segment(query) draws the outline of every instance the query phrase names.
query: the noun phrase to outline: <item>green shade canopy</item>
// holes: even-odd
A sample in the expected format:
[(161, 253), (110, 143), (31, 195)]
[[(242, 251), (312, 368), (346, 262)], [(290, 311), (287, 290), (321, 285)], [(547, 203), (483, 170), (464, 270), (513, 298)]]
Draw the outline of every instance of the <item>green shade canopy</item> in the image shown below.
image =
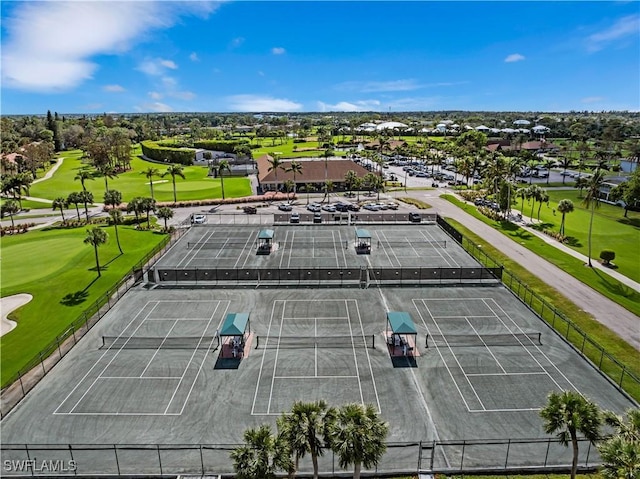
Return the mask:
[(356, 232), (356, 238), (359, 239), (371, 239), (371, 235), (369, 231), (365, 229), (357, 229)]
[(397, 312), (391, 311), (387, 313), (387, 319), (391, 327), (393, 333), (398, 334), (417, 334), (417, 332), (413, 321), (410, 316), (408, 312)]
[(273, 239), (274, 233), (274, 231), (269, 229), (264, 229), (259, 232), (258, 239), (262, 240), (267, 239)]
[(247, 324), (249, 320), (249, 313), (228, 313), (226, 317), (219, 336), (240, 336), (244, 334)]

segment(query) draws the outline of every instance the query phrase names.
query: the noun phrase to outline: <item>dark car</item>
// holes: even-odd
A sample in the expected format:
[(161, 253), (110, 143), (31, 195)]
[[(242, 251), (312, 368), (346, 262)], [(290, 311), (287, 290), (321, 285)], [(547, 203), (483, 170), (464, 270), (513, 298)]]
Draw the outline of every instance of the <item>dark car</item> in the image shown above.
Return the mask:
[(413, 212), (409, 213), (409, 221), (413, 223), (420, 223), (421, 221), (421, 215), (418, 213)]
[(337, 203), (333, 206), (335, 206), (336, 211), (341, 212), (348, 212), (348, 205), (344, 203)]
[(257, 208), (252, 206), (247, 206), (243, 207), (244, 214), (256, 214), (257, 212)]
[(350, 204), (348, 205), (347, 206), (348, 210), (356, 212), (360, 210), (360, 207), (358, 205)]

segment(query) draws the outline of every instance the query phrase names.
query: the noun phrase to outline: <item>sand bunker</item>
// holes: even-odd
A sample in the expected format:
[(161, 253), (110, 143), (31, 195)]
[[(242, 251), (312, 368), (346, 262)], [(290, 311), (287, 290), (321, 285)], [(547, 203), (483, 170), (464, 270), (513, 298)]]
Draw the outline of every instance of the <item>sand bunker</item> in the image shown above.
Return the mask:
[(16, 327), (17, 323), (6, 318), (11, 312), (28, 303), (33, 299), (32, 295), (23, 293), (1, 298), (0, 299), (0, 309), (1, 313), (0, 326), (0, 336), (5, 335)]

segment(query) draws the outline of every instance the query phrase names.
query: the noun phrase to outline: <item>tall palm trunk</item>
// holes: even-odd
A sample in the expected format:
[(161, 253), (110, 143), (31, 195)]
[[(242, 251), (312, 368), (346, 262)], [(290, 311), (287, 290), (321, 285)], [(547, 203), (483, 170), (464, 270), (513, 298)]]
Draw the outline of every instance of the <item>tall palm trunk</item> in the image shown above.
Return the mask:
[(119, 235), (117, 227), (117, 223), (114, 222), (114, 227), (117, 243), (117, 244), (120, 254), (123, 254), (123, 249), (122, 251), (121, 244), (119, 239)]
[(361, 471), (361, 463), (357, 462), (356, 462), (354, 466), (354, 473), (353, 478), (356, 479), (360, 479)]
[(84, 203), (85, 213), (86, 218), (87, 222), (89, 221), (88, 210), (88, 205), (86, 199), (82, 202)]
[(576, 432), (572, 430), (571, 432), (570, 430), (571, 436), (572, 447), (573, 453), (571, 473), (571, 479), (575, 479), (576, 478), (578, 463), (578, 457), (579, 453), (578, 446), (578, 442)]
[(564, 234), (565, 216), (567, 214), (563, 213), (562, 212), (562, 216), (560, 228), (560, 233), (561, 235)]
[(592, 247), (592, 230), (594, 214), (595, 206), (595, 201), (593, 201), (591, 207), (591, 213), (589, 226), (588, 239), (588, 267), (592, 267), (591, 257)]
[(174, 199), (174, 203), (177, 203), (176, 184), (175, 181), (175, 175), (172, 175), (173, 194)]
[(94, 245), (94, 249), (95, 255), (96, 264), (98, 275), (99, 278), (101, 275), (101, 271), (99, 262), (98, 249), (97, 245)]

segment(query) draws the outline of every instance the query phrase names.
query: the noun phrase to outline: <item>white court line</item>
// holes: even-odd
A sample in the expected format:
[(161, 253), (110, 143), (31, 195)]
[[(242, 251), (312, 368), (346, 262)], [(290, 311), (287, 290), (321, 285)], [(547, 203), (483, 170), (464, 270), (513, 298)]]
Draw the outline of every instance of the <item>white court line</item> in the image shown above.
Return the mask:
[[(445, 258), (445, 257), (440, 250), (442, 248), (438, 248), (434, 247), (434, 251), (437, 252), (440, 257), (444, 260), (448, 267), (452, 266), (450, 261)], [(422, 229), (420, 232), (423, 237), (428, 241), (435, 241), (434, 237), (430, 234), (428, 238)], [(447, 252), (447, 256), (450, 258), (456, 268), (461, 266), (453, 259), (451, 255)]]
[(164, 379), (175, 380), (180, 379), (180, 377), (175, 377), (163, 376), (157, 377), (147, 376), (143, 377), (135, 376), (128, 377), (130, 376), (101, 376), (101, 379), (116, 379), (120, 380), (129, 379), (156, 379), (156, 380), (160, 379)]
[[(271, 404), (273, 397), (273, 391), (277, 366), (277, 362), (280, 349), (279, 344), (281, 339), (278, 339), (272, 375), (271, 387), (270, 389), (268, 405), (267, 409), (267, 413), (269, 413)], [(283, 316), (284, 318), (284, 312), (286, 308), (286, 299), (283, 302), (283, 308), (281, 318), (280, 328), (278, 338), (281, 338), (282, 332), (284, 321)]]
[[(216, 306), (206, 326), (203, 330), (201, 334), (200, 339), (189, 360), (184, 370), (181, 378), (172, 395), (168, 404), (165, 409), (164, 413), (166, 414), (171, 404), (185, 377), (196, 354), (207, 330), (211, 323), (220, 305), (220, 300)], [(204, 363), (207, 356), (211, 349), (214, 339), (212, 338), (210, 342), (209, 346), (201, 363), (201, 368)], [(182, 410), (184, 409), (184, 405), (188, 400), (190, 396), (193, 386), (197, 378), (197, 374), (187, 397), (183, 405)]]
[(389, 247), (390, 251), (394, 255), (395, 259), (395, 260), (398, 264), (399, 265), (395, 266), (387, 250), (389, 248), (384, 244), (389, 242), (386, 239), (386, 235), (383, 240), (382, 238), (381, 240), (380, 232), (376, 231), (375, 233), (377, 238), (378, 238), (378, 243), (381, 247), (382, 245), (383, 250), (389, 261), (391, 267), (402, 267), (401, 263), (395, 255), (393, 248)]
[(332, 239), (334, 250), (335, 257), (336, 261), (336, 265), (339, 269), (340, 266), (339, 261), (339, 257), (338, 252), (336, 246), (335, 231), (332, 230)]
[(435, 315), (432, 314), (432, 317), (439, 319), (449, 319), (458, 318), (456, 319), (465, 318), (495, 318), (495, 314), (493, 315), (489, 315), (485, 316), (485, 315), (480, 316), (472, 315), (474, 316), (469, 316), (455, 315), (451, 316)]
[(154, 353), (142, 372), (139, 377), (143, 377), (145, 372), (146, 372), (149, 367), (151, 363), (155, 358), (159, 352), (162, 346), (166, 341), (169, 335), (173, 330), (178, 323), (178, 321), (174, 319), (174, 323), (166, 334), (159, 346)]
[[(382, 245), (382, 250), (387, 258), (389, 262), (390, 267), (394, 267), (394, 265), (387, 251), (385, 246), (381, 244), (380, 237), (377, 231), (376, 230), (376, 235), (378, 238), (378, 243), (381, 247)], [(368, 254), (366, 259), (369, 263), (370, 267), (371, 265), (369, 261)]]
[[(211, 342), (204, 357), (201, 362), (200, 366), (185, 400), (179, 413), (181, 416), (190, 398), (191, 394), (201, 372), (203, 367), (206, 362), (206, 359), (211, 349)], [(226, 300), (224, 301), (219, 301), (218, 303), (224, 302), (228, 303), (222, 315), (217, 328), (218, 332), (220, 330), (224, 320), (227, 312), (230, 306), (230, 300)], [(215, 312), (212, 315), (211, 319), (213, 319)], [(217, 312), (217, 306), (216, 309)]]
[[(552, 368), (554, 368), (575, 391), (582, 395), (578, 388), (574, 385), (549, 357), (544, 353), (538, 345), (532, 343), (537, 350), (548, 362)], [(525, 333), (522, 329), (500, 305), (492, 298), (487, 298), (487, 300), (491, 300), (516, 327), (520, 332)], [(532, 358), (541, 368), (541, 369), (547, 373), (552, 381), (558, 386), (559, 390), (564, 390), (548, 372), (533, 355), (529, 350), (529, 349), (523, 346), (523, 347)], [(495, 313), (495, 311), (487, 304), (488, 308)], [(495, 315), (502, 321), (497, 314)]]
[[(347, 241), (346, 239), (343, 243), (341, 231), (339, 230), (338, 229), (338, 233), (340, 241), (344, 263), (343, 267), (345, 267), (346, 268), (348, 263), (347, 262), (345, 250), (347, 249), (348, 245)], [(343, 249), (342, 245), (344, 244), (346, 245)]]
[[(352, 346), (352, 350), (354, 362), (360, 392), (361, 402), (364, 406), (364, 397), (362, 387), (362, 383), (359, 374), (359, 370), (358, 365), (357, 356), (353, 334), (353, 330), (352, 325), (350, 317), (347, 322), (348, 322), (351, 339)], [(344, 300), (345, 307), (348, 313), (347, 299)], [(364, 337), (364, 331), (361, 330), (361, 334), (363, 335), (363, 340), (367, 341)]]
[[(237, 268), (241, 258), (244, 253), (245, 257), (242, 267), (244, 269), (248, 260), (253, 254), (250, 246), (248, 250), (246, 246), (254, 245), (256, 244), (258, 233), (252, 232), (247, 239), (244, 246), (241, 251), (238, 255), (236, 262), (234, 265), (234, 269)], [(245, 252), (246, 248), (247, 250), (246, 254)]]
[[(200, 247), (194, 248), (189, 252), (188, 248), (186, 253), (181, 260), (177, 263), (176, 267), (181, 267), (184, 262), (186, 267), (188, 267), (192, 261), (196, 259), (197, 254), (202, 250), (205, 243), (213, 236), (215, 231), (211, 231), (196, 240), (196, 243), (201, 243)], [(189, 259), (190, 255), (192, 257)]]
[(538, 411), (542, 408), (511, 408), (513, 409), (505, 408), (496, 408), (498, 409), (469, 410), (470, 413), (491, 413), (496, 412), (500, 413), (511, 412), (523, 412), (534, 411)]
[[(500, 362), (496, 357), (490, 347), (489, 347), (473, 325), (469, 319), (469, 318), (465, 316), (465, 319), (471, 328), (476, 334), (480, 339), (483, 344), (495, 361), (496, 363), (503, 372), (503, 373), (507, 374), (506, 370), (503, 367)], [(463, 371), (465, 374), (466, 375), (466, 371)]]
[[(294, 317), (290, 317), (286, 316), (282, 318), (285, 320), (295, 320), (312, 319), (333, 320), (344, 320), (348, 319), (348, 314), (347, 316), (329, 317), (330, 316), (325, 317), (321, 316), (313, 317), (300, 317), (298, 316)], [(295, 301), (293, 300), (287, 300), (290, 301)], [(325, 300), (321, 300), (319, 301), (323, 301)]]
[[(69, 411), (71, 414), (73, 411), (87, 394), (98, 380), (123, 349), (122, 347), (121, 347), (102, 370), (90, 385), (85, 392)], [(109, 351), (113, 351), (110, 346), (83, 377), (68, 395), (54, 413), (55, 414), (62, 405), (73, 393), (98, 363)], [(152, 302), (147, 302), (137, 315), (129, 322), (127, 326), (119, 336), (118, 334), (117, 340), (121, 337), (131, 324), (142, 312), (147, 305)], [(133, 332), (134, 334), (144, 323), (144, 317), (143, 320)], [(153, 307), (147, 316), (160, 304), (156, 301)], [(125, 346), (132, 336), (122, 345)]]
[(319, 376), (274, 376), (275, 379), (330, 379), (336, 378), (338, 379), (349, 378), (351, 379), (356, 378), (359, 376), (347, 375), (321, 375), (323, 376), (317, 375)]
[[(448, 363), (444, 358), (439, 348), (437, 346), (435, 351), (437, 351), (441, 359), (451, 378), (451, 379), (468, 411), (471, 410), (452, 373), (449, 367)], [(415, 308), (422, 321), (425, 328), (428, 334), (432, 334), (431, 333), (422, 314), (420, 310), (416, 304), (417, 301), (421, 301), (423, 306), (429, 313), (431, 315), (429, 310), (423, 300), (419, 299), (412, 299)]]
[[(263, 353), (260, 367), (256, 384), (256, 388), (255, 392), (251, 411), (251, 415), (256, 415), (255, 410), (255, 405), (257, 398), (260, 382), (265, 360), (266, 354), (266, 348)], [(271, 316), (269, 322), (267, 333), (268, 338), (270, 333), (275, 311), (275, 306), (277, 302), (282, 300), (276, 300), (273, 302)], [(283, 315), (284, 313), (284, 307), (283, 309)], [(275, 372), (274, 375), (275, 378)]]
[(510, 373), (470, 373), (466, 375), (471, 377), (478, 376), (476, 377), (489, 376), (515, 376), (538, 375), (548, 375), (548, 373), (544, 372), (515, 372)]
[(158, 413), (136, 412), (107, 412), (103, 413), (97, 412), (90, 413), (78, 412), (72, 413), (56, 413), (59, 415), (87, 416), (177, 416), (180, 415), (176, 413), (162, 414)]
[[(318, 377), (318, 348), (317, 341), (314, 345), (314, 355), (315, 377)], [(317, 327), (317, 318), (314, 318), (314, 335), (316, 338), (318, 334)]]
[(193, 321), (206, 321), (209, 319), (207, 318), (148, 318), (144, 321), (148, 322), (161, 321), (178, 321), (182, 322)]
[[(283, 269), (283, 266), (282, 266), (284, 258), (286, 255), (286, 251), (281, 251), (279, 266), (280, 269)], [(288, 244), (289, 230), (286, 230), (284, 239), (283, 244), (287, 245)], [(290, 247), (289, 247), (286, 249), (290, 249)]]
[[(371, 380), (377, 405), (377, 410), (380, 415), (382, 411), (376, 384), (371, 361), (368, 348), (365, 347), (365, 351), (367, 358), (370, 372), (371, 376)], [(359, 310), (358, 301), (354, 299), (349, 300), (350, 301), (354, 302), (360, 325), (361, 331), (363, 335), (363, 341), (367, 341), (364, 335), (364, 327), (362, 322), (362, 318)]]
[(292, 233), (291, 241), (290, 245), (288, 249), (288, 257), (287, 268), (289, 269), (291, 268), (291, 264), (292, 254), (295, 243), (295, 237), (296, 233), (295, 229)]

